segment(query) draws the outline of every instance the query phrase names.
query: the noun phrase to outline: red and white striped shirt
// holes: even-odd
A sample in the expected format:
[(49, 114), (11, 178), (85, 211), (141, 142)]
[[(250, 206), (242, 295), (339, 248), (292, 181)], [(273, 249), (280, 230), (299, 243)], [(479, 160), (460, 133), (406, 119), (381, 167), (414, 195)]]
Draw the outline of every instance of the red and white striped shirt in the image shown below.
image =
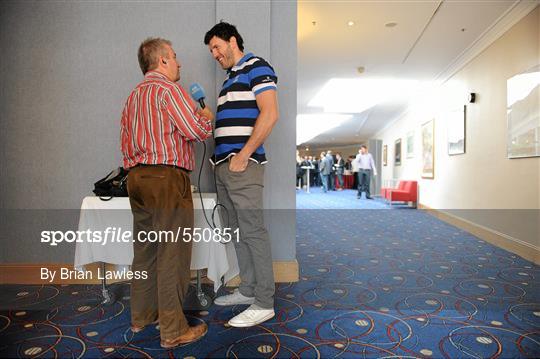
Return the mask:
[(130, 168), (139, 164), (162, 164), (178, 166), (191, 171), (194, 167), (194, 141), (203, 141), (211, 135), (212, 125), (210, 121), (196, 113), (196, 106), (187, 93), (182, 87), (159, 72), (150, 71), (145, 74), (145, 79), (134, 89), (128, 98), (122, 114), (121, 125), (121, 146), (124, 168)]

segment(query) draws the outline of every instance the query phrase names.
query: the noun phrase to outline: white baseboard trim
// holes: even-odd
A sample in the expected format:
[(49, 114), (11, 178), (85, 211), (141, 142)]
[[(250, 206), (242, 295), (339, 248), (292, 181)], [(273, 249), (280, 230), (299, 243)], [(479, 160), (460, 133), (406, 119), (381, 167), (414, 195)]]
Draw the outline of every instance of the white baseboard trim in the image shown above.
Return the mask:
[(419, 204), (418, 208), (426, 211), (430, 214), (443, 221), (466, 231), (489, 243), (501, 248), (509, 251), (537, 264), (540, 264), (540, 247), (531, 244), (519, 239), (480, 224), (478, 224), (445, 211), (431, 208), (422, 204)]

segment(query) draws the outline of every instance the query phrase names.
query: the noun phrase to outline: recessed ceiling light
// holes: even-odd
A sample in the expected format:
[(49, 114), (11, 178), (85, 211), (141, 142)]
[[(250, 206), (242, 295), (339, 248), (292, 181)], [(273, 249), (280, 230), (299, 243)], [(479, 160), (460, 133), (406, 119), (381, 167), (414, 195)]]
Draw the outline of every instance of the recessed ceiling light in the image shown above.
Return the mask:
[(385, 24), (385, 26), (391, 28), (397, 26), (397, 22), (389, 22)]
[(350, 20), (350, 21), (347, 22), (347, 25), (350, 26), (354, 26), (355, 24), (355, 22)]

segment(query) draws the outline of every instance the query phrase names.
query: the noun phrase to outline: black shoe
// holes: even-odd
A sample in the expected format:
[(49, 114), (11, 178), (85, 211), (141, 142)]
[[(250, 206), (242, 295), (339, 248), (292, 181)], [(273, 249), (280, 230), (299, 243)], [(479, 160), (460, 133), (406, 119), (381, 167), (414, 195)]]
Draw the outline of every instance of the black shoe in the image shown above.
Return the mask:
[(361, 195), (357, 195), (357, 199), (361, 199)]
[(368, 196), (366, 196), (366, 198), (372, 200), (373, 198), (374, 197)]

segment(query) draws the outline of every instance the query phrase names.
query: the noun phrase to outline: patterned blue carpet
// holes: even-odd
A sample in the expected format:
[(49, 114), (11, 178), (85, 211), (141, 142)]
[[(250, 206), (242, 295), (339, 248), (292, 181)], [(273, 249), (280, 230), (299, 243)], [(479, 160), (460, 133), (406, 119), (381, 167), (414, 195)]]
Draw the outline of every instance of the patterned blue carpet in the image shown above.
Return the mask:
[[(208, 311), (188, 313), (192, 322), (204, 320), (209, 324), (209, 334), (199, 342), (169, 351), (159, 348), (159, 332), (153, 327), (133, 336), (129, 329), (129, 300), (125, 297), (112, 306), (103, 308), (95, 299), (100, 295), (97, 286), (2, 286), (0, 297), (3, 309), (0, 313), (0, 357), (140, 357), (251, 358), (255, 357), (350, 358), (540, 358), (540, 267), (414, 209), (384, 210), (374, 208), (389, 208), (381, 201), (356, 200), (354, 191), (326, 193), (333, 200), (324, 204), (316, 199), (324, 194), (297, 194), (297, 204), (301, 208), (332, 205), (336, 208), (360, 207), (356, 209), (305, 209), (297, 211), (297, 256), (301, 270), (299, 283), (277, 285), (276, 300), (277, 317), (255, 328), (238, 329), (227, 327), (227, 320), (246, 306), (224, 308), (215, 306)], [(129, 294), (129, 285), (121, 284), (114, 287), (120, 298)]]
[[(375, 196), (373, 200), (367, 200), (364, 193), (361, 199), (357, 199), (357, 191), (355, 190), (348, 189), (341, 191), (329, 191), (324, 194), (320, 187), (312, 187), (309, 194), (304, 190), (297, 190), (296, 194), (297, 200), (297, 209), (389, 209), (390, 207), (380, 198)], [(397, 205), (396, 208), (404, 207), (404, 205)]]

